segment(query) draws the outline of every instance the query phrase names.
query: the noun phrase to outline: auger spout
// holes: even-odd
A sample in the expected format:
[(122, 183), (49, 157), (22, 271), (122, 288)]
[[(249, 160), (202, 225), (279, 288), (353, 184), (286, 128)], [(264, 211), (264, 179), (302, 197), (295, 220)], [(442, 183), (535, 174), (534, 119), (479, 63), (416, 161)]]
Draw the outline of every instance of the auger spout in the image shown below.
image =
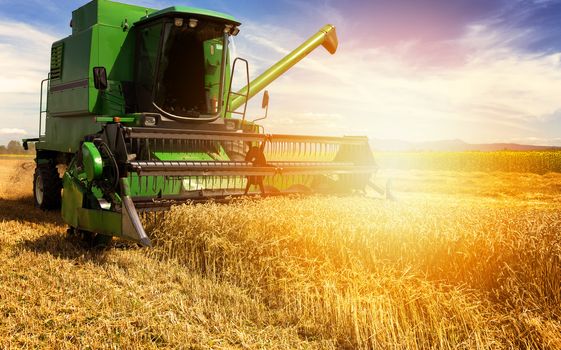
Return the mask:
[(319, 46), (322, 45), (329, 53), (333, 54), (337, 51), (338, 41), (334, 25), (327, 24), (297, 48), (291, 52), (252, 81), (245, 87), (240, 90), (230, 102), (228, 110), (233, 111), (243, 105), (246, 101), (245, 94), (250, 99), (257, 94), (273, 81), (278, 78)]

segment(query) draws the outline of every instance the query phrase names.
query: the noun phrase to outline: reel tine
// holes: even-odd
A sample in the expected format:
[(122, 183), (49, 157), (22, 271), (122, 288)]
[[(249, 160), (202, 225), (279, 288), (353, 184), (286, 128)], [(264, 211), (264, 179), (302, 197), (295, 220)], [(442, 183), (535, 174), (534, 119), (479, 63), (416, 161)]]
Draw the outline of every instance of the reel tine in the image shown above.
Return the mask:
[[(369, 147), (359, 144), (353, 139), (292, 136), (288, 135), (277, 135), (258, 137), (240, 134), (240, 141), (233, 140), (231, 136), (218, 133), (214, 136), (211, 132), (203, 131), (206, 136), (199, 138), (193, 138), (182, 133), (157, 135), (158, 132), (144, 131), (135, 138), (133, 129), (128, 145), (137, 156), (130, 164), (144, 174), (134, 179), (129, 175), (131, 185), (146, 198), (152, 194), (167, 195), (160, 202), (164, 203), (182, 198), (197, 200), (205, 189), (203, 196), (224, 195), (240, 193), (249, 185), (251, 194), (258, 194), (259, 181), (284, 192), (293, 185), (301, 185), (322, 191), (326, 188), (336, 187), (331, 185), (334, 181), (358, 183), (360, 178), (364, 177), (365, 168), (371, 164), (357, 165), (356, 175), (351, 167), (354, 163), (341, 157), (337, 162), (330, 165), (337, 155), (354, 154), (369, 151)], [(262, 169), (243, 169), (248, 163), (232, 154), (245, 156), (251, 147), (258, 147), (265, 157)], [(171, 152), (172, 156), (166, 158), (158, 152)], [(179, 175), (183, 168), (188, 175)], [(149, 160), (151, 164), (141, 164)], [(232, 170), (240, 168), (240, 172)], [(273, 167), (268, 169), (263, 166)]]

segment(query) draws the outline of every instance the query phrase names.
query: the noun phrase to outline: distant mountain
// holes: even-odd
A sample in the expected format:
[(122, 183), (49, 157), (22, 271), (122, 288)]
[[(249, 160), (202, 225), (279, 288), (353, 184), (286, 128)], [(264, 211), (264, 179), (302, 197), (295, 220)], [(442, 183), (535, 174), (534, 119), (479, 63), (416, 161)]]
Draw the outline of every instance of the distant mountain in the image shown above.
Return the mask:
[(399, 140), (394, 140), (372, 139), (370, 143), (374, 150), (383, 151), (495, 151), (506, 150), (517, 151), (546, 150), (561, 150), (561, 147), (555, 146), (545, 146), (527, 145), (512, 143), (470, 144), (458, 139), (450, 140), (444, 140), (424, 142), (411, 142)]

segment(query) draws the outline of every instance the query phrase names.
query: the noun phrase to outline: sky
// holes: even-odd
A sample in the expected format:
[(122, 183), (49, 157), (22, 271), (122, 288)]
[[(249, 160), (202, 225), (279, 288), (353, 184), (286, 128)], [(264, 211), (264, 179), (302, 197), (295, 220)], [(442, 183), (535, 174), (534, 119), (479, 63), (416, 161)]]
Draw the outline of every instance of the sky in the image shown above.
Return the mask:
[[(472, 143), (509, 142), (561, 146), (561, 0), (353, 0), (341, 1), (319, 0), (302, 1), (294, 0), (261, 1), (255, 0), (202, 0), (184, 1), (128, 0), (124, 2), (155, 8), (179, 5), (202, 7), (231, 14), (242, 22), (241, 31), (234, 41), (235, 55), (249, 59), (251, 77), (255, 77), (329, 22), (337, 27), (339, 49), (333, 56), (320, 47), (267, 88), (271, 96), (268, 117), (263, 123), (267, 132), (324, 135), (365, 135), (371, 138), (410, 141), (414, 142), (459, 139)], [(38, 131), (39, 84), (48, 74), (51, 43), (70, 34), (71, 11), (87, 2), (74, 0), (0, 0), (0, 145), (10, 140), (36, 136)], [(265, 114), (260, 108), (259, 94), (249, 105), (249, 120)]]

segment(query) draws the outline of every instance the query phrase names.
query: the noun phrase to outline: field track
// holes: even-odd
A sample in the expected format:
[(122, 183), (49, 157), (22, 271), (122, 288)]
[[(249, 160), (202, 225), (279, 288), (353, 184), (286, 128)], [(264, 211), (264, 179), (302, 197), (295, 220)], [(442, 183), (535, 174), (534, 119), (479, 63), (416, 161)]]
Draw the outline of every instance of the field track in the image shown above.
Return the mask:
[(33, 208), (31, 193), (33, 163), (31, 159), (0, 159), (0, 348), (168, 348), (219, 349), (242, 348), (283, 349), (289, 348), (474, 349), (560, 349), (561, 341), (561, 174), (498, 173), (435, 171), (402, 171), (382, 172), (382, 178), (392, 177), (398, 202), (369, 198), (276, 198), (259, 201), (242, 201), (227, 205), (210, 204), (178, 207), (163, 216), (144, 218), (156, 245), (151, 251), (117, 241), (107, 250), (95, 251), (65, 236), (66, 229), (57, 213), (45, 213)]

